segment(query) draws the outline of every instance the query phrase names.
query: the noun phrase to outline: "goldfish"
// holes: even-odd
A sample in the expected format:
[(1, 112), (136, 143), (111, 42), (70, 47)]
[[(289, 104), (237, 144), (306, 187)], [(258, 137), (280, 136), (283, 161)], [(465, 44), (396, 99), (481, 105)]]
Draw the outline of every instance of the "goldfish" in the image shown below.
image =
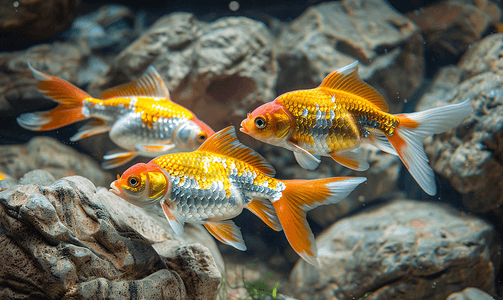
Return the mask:
[(428, 161), (421, 142), (430, 135), (442, 133), (457, 126), (472, 113), (472, 107), (469, 98), (463, 102), (430, 109), (424, 111), (405, 114), (388, 114), (388, 105), (380, 94), (358, 76), (358, 60), (329, 74), (317, 88), (288, 92), (281, 95), (271, 102), (262, 105), (249, 114), (241, 123), (241, 131), (260, 141), (291, 150), (300, 166), (306, 169), (313, 170), (319, 166), (321, 156), (329, 156), (338, 163), (353, 170), (363, 171), (368, 169), (369, 165), (360, 147), (364, 142), (373, 145), (385, 152), (398, 156), (422, 189), (430, 195), (436, 195), (436, 188), (433, 169), (428, 165)]
[(159, 74), (153, 66), (149, 66), (143, 75), (134, 81), (103, 91), (98, 100), (65, 80), (48, 75), (36, 70), (28, 63), (29, 67), (38, 83), (37, 87), (44, 95), (59, 104), (56, 108), (48, 111), (24, 113), (17, 118), (19, 125), (28, 130), (40, 131), (53, 130), (79, 121), (90, 120), (69, 140), (76, 141), (93, 135), (109, 132), (110, 139), (121, 148), (104, 156), (103, 167), (107, 169), (117, 167), (131, 160), (137, 156), (155, 157), (167, 153), (196, 150), (214, 132), (208, 125), (201, 121), (189, 110), (171, 100), (169, 92)]
[(283, 230), (292, 248), (305, 260), (313, 265), (317, 265), (317, 250), (312, 231), (306, 219), (306, 212), (320, 205), (338, 202), (351, 193), (359, 184), (364, 182), (367, 178), (357, 177), (344, 177), (309, 180), (281, 180), (273, 178), (275, 171), (271, 164), (258, 153), (239, 142), (235, 133), (234, 127), (230, 126), (216, 133), (205, 141), (197, 151), (162, 155), (145, 164), (139, 163), (129, 168), (109, 186), (112, 193), (135, 205), (165, 216), (176, 234), (182, 235), (184, 223), (201, 223), (219, 241), (244, 251), (246, 247), (239, 228), (230, 219), (239, 215), (244, 208), (248, 209), (275, 231)]
[(4, 175), (1, 173), (0, 174), (0, 181), (5, 179)]

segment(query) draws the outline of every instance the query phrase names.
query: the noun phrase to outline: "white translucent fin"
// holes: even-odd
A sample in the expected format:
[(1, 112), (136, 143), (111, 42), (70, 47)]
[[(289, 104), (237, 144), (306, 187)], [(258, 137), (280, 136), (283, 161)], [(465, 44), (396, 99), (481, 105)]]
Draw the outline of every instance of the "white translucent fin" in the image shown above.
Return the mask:
[(165, 200), (161, 200), (161, 206), (163, 210), (164, 214), (170, 225), (174, 231), (178, 236), (182, 235), (184, 231), (184, 227), (183, 227), (185, 222), (182, 216), (181, 216), (175, 211), (170, 210), (169, 206), (168, 205)]
[(111, 129), (110, 128), (106, 123), (107, 122), (103, 120), (93, 119), (83, 126), (79, 128), (78, 132), (70, 138), (70, 141), (74, 142), (87, 137), (107, 132)]
[(221, 242), (234, 247), (235, 248), (244, 252), (247, 248), (242, 237), (240, 229), (235, 225), (233, 221), (229, 220), (214, 222), (208, 222), (203, 224), (212, 235)]
[(293, 150), (294, 154), (295, 157), (297, 161), (302, 168), (310, 170), (314, 170), (317, 168), (321, 161), (319, 156), (315, 156), (306, 150), (299, 146), (289, 141), (287, 143), (289, 149)]
[(433, 169), (428, 165), (428, 159), (424, 151), (423, 144), (423, 140), (430, 135), (442, 133), (458, 125), (471, 114), (472, 110), (471, 101), (467, 100), (464, 102), (426, 110), (409, 114), (397, 115), (400, 119), (400, 123), (393, 135), (388, 137), (391, 144), (394, 147), (400, 158), (409, 171), (412, 176), (426, 193), (432, 195), (436, 195), (436, 188)]
[(110, 169), (118, 167), (130, 161), (136, 157), (138, 153), (134, 152), (119, 152), (120, 150), (119, 151), (112, 153), (108, 154), (103, 157), (105, 161), (102, 164), (102, 168), (106, 169)]
[(277, 215), (272, 204), (269, 199), (261, 199), (257, 198), (252, 200), (249, 204), (244, 207), (248, 209), (258, 217), (271, 228), (276, 231), (281, 231), (282, 227), (280, 223)]
[(393, 155), (398, 156), (398, 154), (391, 144), (390, 143), (387, 138), (386, 135), (379, 131), (374, 131), (366, 138), (362, 140), (368, 142), (379, 149), (383, 151)]
[(163, 144), (135, 144), (135, 148), (144, 153), (157, 153), (159, 154), (171, 151), (175, 148), (175, 145), (173, 144), (161, 145)]
[(330, 153), (330, 155), (335, 161), (344, 166), (353, 170), (360, 171), (365, 171), (369, 168), (369, 164), (366, 159), (366, 156), (362, 148), (357, 148), (357, 149), (350, 151), (334, 153)]

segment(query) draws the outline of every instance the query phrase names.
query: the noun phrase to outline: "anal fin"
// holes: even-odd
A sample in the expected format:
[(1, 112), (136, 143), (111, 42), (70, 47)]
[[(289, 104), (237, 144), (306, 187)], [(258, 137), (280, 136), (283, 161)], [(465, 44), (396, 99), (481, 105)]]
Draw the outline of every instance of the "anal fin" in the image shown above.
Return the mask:
[(110, 130), (110, 128), (107, 124), (106, 121), (98, 119), (93, 119), (83, 126), (79, 128), (78, 132), (69, 139), (74, 142), (87, 137), (99, 134), (106, 132)]
[(247, 249), (242, 236), (240, 229), (235, 225), (233, 221), (229, 220), (214, 222), (208, 222), (203, 224), (206, 228), (215, 238), (221, 242), (234, 247), (239, 250), (244, 251)]
[(282, 227), (280, 222), (272, 204), (268, 199), (254, 199), (245, 207), (248, 209), (258, 217), (271, 228), (276, 231), (281, 231)]

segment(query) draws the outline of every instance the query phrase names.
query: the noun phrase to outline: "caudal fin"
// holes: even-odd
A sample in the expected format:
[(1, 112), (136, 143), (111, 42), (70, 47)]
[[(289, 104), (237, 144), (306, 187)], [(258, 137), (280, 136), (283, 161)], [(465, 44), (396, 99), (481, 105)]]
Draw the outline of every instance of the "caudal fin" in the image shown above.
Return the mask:
[(28, 65), (38, 83), (37, 87), (43, 94), (59, 104), (55, 109), (49, 111), (29, 113), (23, 114), (16, 119), (22, 128), (31, 130), (40, 131), (50, 130), (62, 127), (78, 121), (86, 119), (82, 112), (83, 100), (91, 97), (91, 96), (65, 80), (48, 75), (36, 70), (28, 63)]
[(317, 255), (317, 248), (315, 243), (314, 236), (306, 219), (306, 215), (307, 211), (324, 204), (336, 203), (348, 196), (359, 184), (365, 182), (367, 178), (359, 177), (340, 177), (336, 178), (331, 178), (312, 180), (284, 180), (285, 188), (280, 199), (272, 202), (275, 209), (286, 236), (291, 246), (304, 260), (313, 265), (318, 266)]
[(467, 98), (464, 102), (430, 109), (424, 111), (407, 114), (398, 115), (400, 122), (394, 133), (388, 139), (400, 158), (411, 174), (424, 191), (430, 195), (436, 195), (436, 186), (434, 178), (434, 172), (428, 164), (429, 161), (424, 151), (423, 144), (423, 140), (430, 135), (442, 133), (455, 127), (471, 114), (472, 110), (471, 100)]

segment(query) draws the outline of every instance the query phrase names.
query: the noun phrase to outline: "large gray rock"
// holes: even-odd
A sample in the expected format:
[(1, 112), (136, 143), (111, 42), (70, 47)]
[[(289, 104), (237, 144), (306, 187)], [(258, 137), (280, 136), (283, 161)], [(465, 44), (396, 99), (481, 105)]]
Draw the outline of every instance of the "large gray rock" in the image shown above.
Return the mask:
[(99, 91), (135, 79), (142, 74), (149, 65), (153, 65), (164, 79), (174, 101), (190, 109), (201, 119), (216, 130), (240, 121), (246, 117), (246, 113), (257, 106), (273, 99), (277, 73), (277, 65), (272, 53), (272, 35), (263, 23), (243, 17), (225, 17), (208, 24), (198, 20), (191, 13), (174, 13), (161, 18), (144, 34), (115, 58), (111, 63), (112, 67), (104, 77), (97, 78), (90, 87), (90, 91)]
[(425, 140), (425, 150), (435, 171), (448, 179), (456, 190), (463, 194), (463, 201), (467, 208), (479, 212), (487, 212), (495, 209), (503, 203), (503, 185), (501, 185), (503, 170), (503, 164), (501, 159), (503, 151), (503, 60), (500, 55), (503, 49), (503, 34), (495, 34), (487, 37), (467, 52), (457, 66), (446, 67), (438, 73), (429, 91), (421, 99), (417, 106), (416, 111), (462, 101), (470, 98), (475, 111), (458, 126), (452, 130)]
[(300, 299), (357, 299), (369, 293), (365, 299), (423, 299), (444, 300), (453, 292), (460, 291), (467, 286), (478, 288), (492, 295), (495, 295), (495, 274), (499, 273), (501, 241), (493, 226), (479, 218), (462, 213), (445, 205), (431, 202), (420, 202), (409, 200), (396, 200), (337, 222), (316, 239), (319, 255), (320, 269), (299, 260), (292, 273), (291, 279), (295, 295)]
[(20, 145), (0, 145), (0, 172), (7, 174), (19, 180), (26, 173), (33, 170), (42, 169), (48, 172), (56, 179), (72, 175), (80, 175), (85, 177), (92, 181), (95, 185), (108, 187), (114, 178), (110, 172), (102, 170), (99, 164), (90, 157), (77, 151), (70, 147), (63, 144), (52, 138), (46, 137), (35, 137), (26, 144)]
[(36, 81), (32, 73), (27, 66), (27, 60), (35, 68), (40, 71), (69, 81), (78, 86), (88, 83), (81, 79), (89, 78), (89, 76), (82, 77), (88, 64), (87, 60), (91, 54), (89, 47), (85, 43), (73, 44), (62, 42), (55, 42), (51, 44), (42, 44), (35, 46), (23, 51), (9, 52), (0, 52), (0, 113), (4, 116), (16, 116), (24, 112), (38, 110), (46, 110), (55, 106), (53, 102), (44, 97), (38, 90), (36, 86)]
[[(0, 239), (2, 246), (0, 250), (0, 286), (0, 298), (5, 299), (203, 299), (214, 299), (220, 282), (220, 272), (209, 250), (203, 245), (180, 242), (183, 238), (173, 239), (167, 220), (160, 221), (144, 211), (127, 203), (104, 189), (97, 190), (91, 182), (81, 177), (66, 177), (47, 186), (35, 185), (21, 185), (0, 193)], [(215, 248), (214, 242), (205, 240), (205, 245)]]
[(278, 93), (304, 88), (313, 88), (320, 84), (327, 74), (354, 61), (359, 59), (360, 77), (366, 81), (380, 92), (388, 102), (391, 112), (400, 113), (405, 99), (410, 98), (423, 81), (424, 72), (423, 41), (419, 28), (410, 20), (397, 12), (384, 0), (343, 0), (343, 1), (324, 3), (308, 8), (302, 15), (291, 22), (281, 36), (277, 44), (277, 58), (281, 68), (277, 88)]

